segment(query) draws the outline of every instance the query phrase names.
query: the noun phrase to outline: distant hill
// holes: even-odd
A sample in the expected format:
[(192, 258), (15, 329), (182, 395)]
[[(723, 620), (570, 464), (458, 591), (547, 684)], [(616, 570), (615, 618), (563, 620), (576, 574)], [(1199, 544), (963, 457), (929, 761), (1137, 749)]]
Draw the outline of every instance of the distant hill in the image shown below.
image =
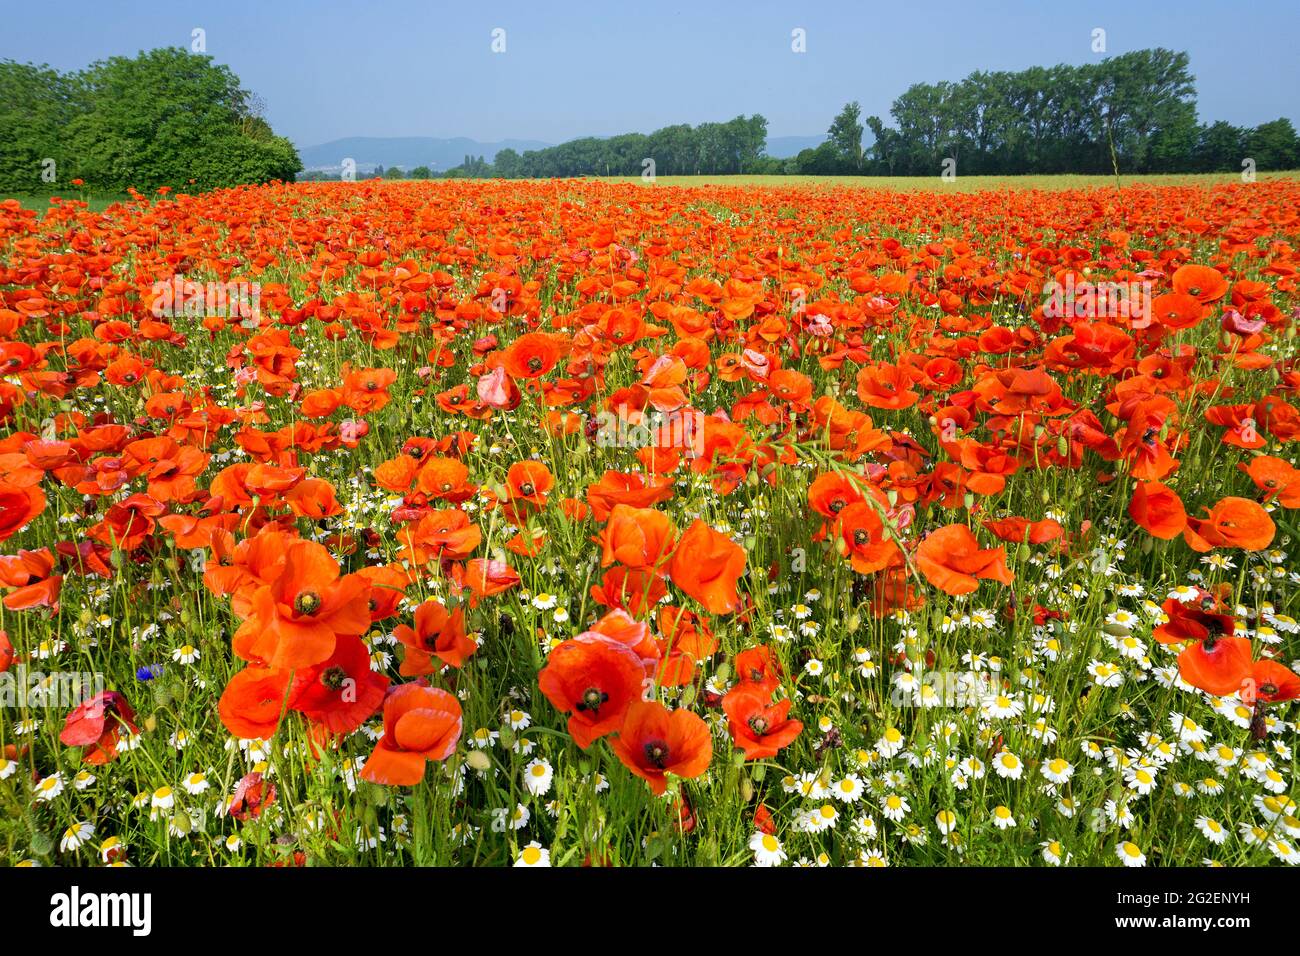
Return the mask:
[(766, 149), (767, 155), (779, 159), (795, 157), (801, 150), (815, 148), (827, 139), (825, 134), (806, 136), (790, 136), (768, 137)]
[(299, 148), (299, 155), (306, 170), (338, 170), (345, 158), (353, 158), (359, 171), (369, 171), (379, 164), (386, 168), (397, 166), (407, 171), (422, 164), (437, 172), (460, 165), (466, 155), (482, 156), (490, 163), (501, 149), (511, 148), (519, 152), (543, 148), (553, 144), (529, 140), (506, 140), (498, 142), (482, 142), (464, 137), (442, 139), (430, 137), (347, 137), (319, 145)]

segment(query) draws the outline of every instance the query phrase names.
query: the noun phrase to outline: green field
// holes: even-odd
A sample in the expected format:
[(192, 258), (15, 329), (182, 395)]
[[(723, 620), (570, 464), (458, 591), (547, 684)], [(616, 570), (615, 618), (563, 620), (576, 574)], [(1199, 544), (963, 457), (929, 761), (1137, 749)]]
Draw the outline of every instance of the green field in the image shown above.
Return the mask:
[[(83, 200), (87, 202), (91, 211), (102, 211), (114, 203), (128, 201), (130, 197), (124, 194), (112, 194), (104, 196), (81, 196), (69, 194), (54, 194), (63, 200)], [(50, 207), (51, 195), (19, 194), (11, 197), (7, 196), (1, 198), (16, 198), (24, 208), (43, 211)]]

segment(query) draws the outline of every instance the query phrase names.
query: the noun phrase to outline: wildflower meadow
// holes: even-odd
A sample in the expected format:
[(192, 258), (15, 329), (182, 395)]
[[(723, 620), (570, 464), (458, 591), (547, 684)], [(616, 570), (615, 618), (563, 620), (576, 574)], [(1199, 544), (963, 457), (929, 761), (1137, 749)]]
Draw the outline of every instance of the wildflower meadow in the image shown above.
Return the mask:
[(1300, 861), (1296, 779), (1300, 390), (1296, 345), (1300, 182), (1290, 178), (948, 190), (900, 191), (843, 184), (680, 184), (588, 180), (269, 183), (192, 194), (165, 189), (98, 205), (69, 192), (39, 213), (11, 199), (0, 210), (0, 858), (15, 864), (174, 866), (1290, 866)]

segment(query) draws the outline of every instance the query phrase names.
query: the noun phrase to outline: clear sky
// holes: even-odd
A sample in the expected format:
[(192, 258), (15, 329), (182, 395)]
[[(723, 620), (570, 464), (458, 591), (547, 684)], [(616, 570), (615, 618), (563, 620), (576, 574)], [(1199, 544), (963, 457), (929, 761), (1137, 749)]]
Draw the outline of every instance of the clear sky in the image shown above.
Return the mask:
[[(1104, 28), (1108, 55), (1157, 45), (1190, 53), (1201, 118), (1252, 126), (1284, 115), (1300, 123), (1300, 0), (1178, 0), (1174, 2), (1026, 0), (847, 0), (684, 2), (420, 0), (158, 0), (3, 1), (0, 5), (0, 56), (68, 70), (101, 58), (167, 45), (190, 46), (193, 29), (203, 28), (208, 52), (263, 98), (271, 126), (303, 147), (346, 136), (466, 136), (484, 141), (519, 138), (557, 142), (583, 135), (604, 135), (760, 113), (768, 118), (770, 136), (821, 134), (844, 102), (857, 99), (866, 113), (886, 116), (892, 99), (913, 82), (959, 79), (974, 71), (1094, 61), (1092, 30)], [(792, 53), (791, 32), (806, 30), (806, 53)], [(492, 53), (492, 30), (505, 30), (505, 53)]]

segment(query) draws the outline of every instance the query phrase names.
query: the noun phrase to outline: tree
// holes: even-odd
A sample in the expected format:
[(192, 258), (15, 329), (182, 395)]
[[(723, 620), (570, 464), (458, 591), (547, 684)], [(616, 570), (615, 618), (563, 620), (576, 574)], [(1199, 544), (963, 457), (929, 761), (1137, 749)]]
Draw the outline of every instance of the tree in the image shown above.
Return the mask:
[(1258, 126), (1245, 135), (1245, 156), (1255, 160), (1258, 169), (1282, 170), (1300, 167), (1300, 140), (1290, 120), (1283, 118)]
[(520, 178), (522, 166), (521, 158), (517, 151), (511, 148), (505, 148), (497, 153), (494, 160), (495, 175), (504, 178)]
[(228, 67), (215, 64), (210, 57), (167, 47), (133, 57), (115, 57), (95, 63), (64, 81), (70, 117), (60, 135), (66, 144), (68, 178), (78, 177), (94, 188), (122, 191), (131, 186), (148, 191), (164, 185), (179, 189), (210, 188), (272, 179), (291, 180), (302, 166), (291, 142), (275, 135), (259, 114), (259, 104)]
[(848, 172), (856, 173), (861, 171), (862, 163), (862, 140), (864, 128), (860, 120), (861, 108), (855, 100), (847, 104), (834, 119), (828, 130), (828, 141), (832, 146), (841, 166)]
[(71, 173), (67, 145), (62, 136), (75, 112), (73, 79), (46, 67), (0, 60), (0, 192), (8, 193), (42, 191), (58, 186), (65, 187), (75, 174)]

